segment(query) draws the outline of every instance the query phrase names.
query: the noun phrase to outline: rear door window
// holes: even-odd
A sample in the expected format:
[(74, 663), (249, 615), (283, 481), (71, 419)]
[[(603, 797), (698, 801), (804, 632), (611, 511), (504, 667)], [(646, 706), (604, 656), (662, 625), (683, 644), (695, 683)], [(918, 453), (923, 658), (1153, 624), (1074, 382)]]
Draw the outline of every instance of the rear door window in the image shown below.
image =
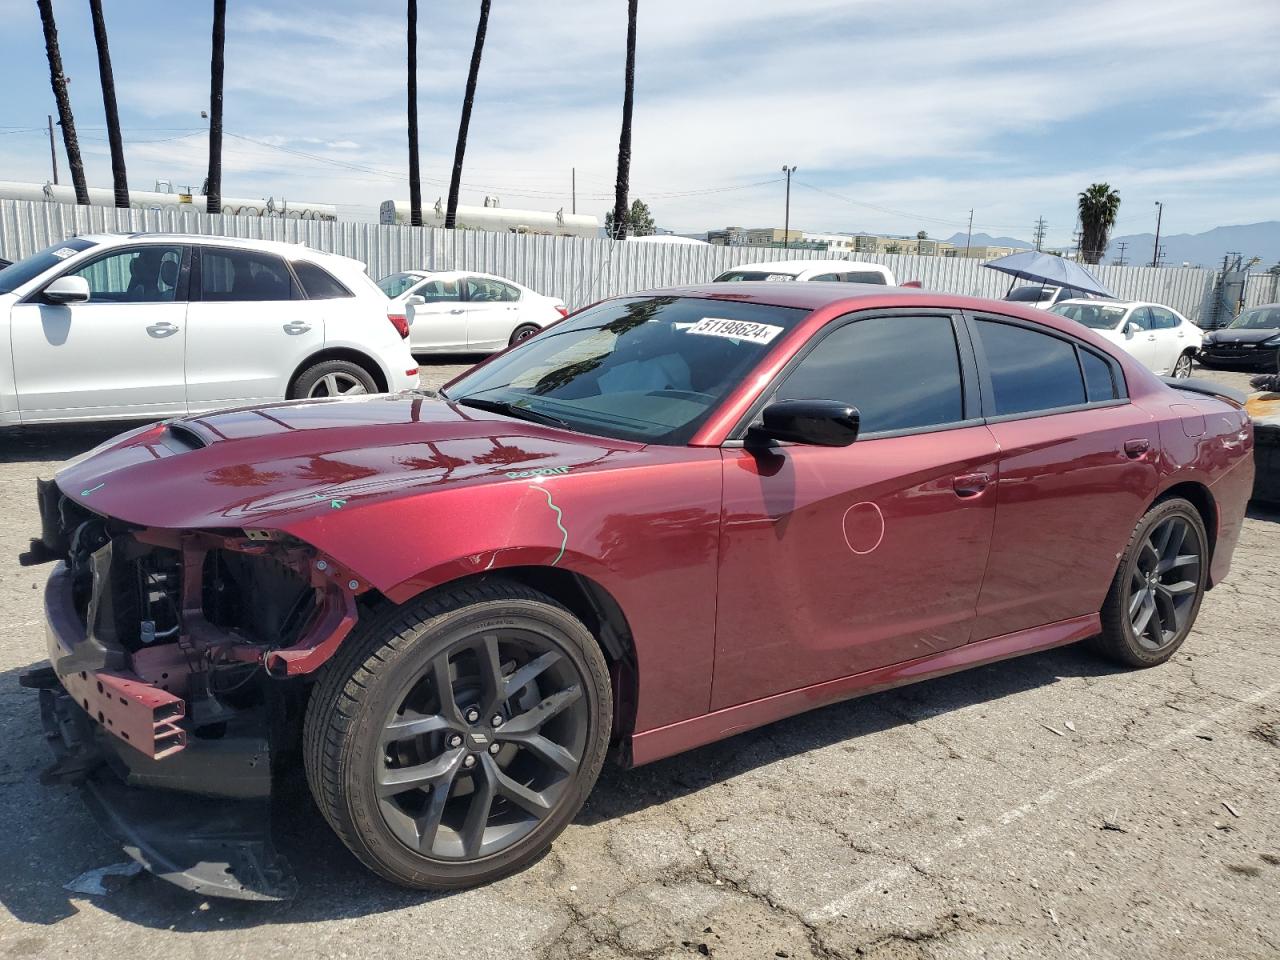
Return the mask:
[(202, 248), (200, 268), (202, 300), (214, 302), (239, 301), (277, 301), (297, 299), (296, 284), (283, 259), (276, 255), (257, 251), (206, 247)]
[(467, 277), (465, 281), (466, 299), (471, 302), (513, 302), (520, 300), (520, 291), (514, 286), (494, 279), (479, 277)]
[(349, 298), (353, 296), (352, 292), (322, 267), (307, 261), (294, 261), (293, 266), (296, 277), (308, 299), (326, 299)]
[(1086, 390), (1074, 343), (1015, 324), (979, 319), (976, 324), (992, 387), (994, 416), (1003, 416), (1039, 412), (1080, 405), (1086, 403)]
[(1149, 308), (1151, 316), (1151, 329), (1156, 330), (1175, 329), (1180, 325), (1177, 317), (1173, 313), (1166, 309), (1158, 307)]

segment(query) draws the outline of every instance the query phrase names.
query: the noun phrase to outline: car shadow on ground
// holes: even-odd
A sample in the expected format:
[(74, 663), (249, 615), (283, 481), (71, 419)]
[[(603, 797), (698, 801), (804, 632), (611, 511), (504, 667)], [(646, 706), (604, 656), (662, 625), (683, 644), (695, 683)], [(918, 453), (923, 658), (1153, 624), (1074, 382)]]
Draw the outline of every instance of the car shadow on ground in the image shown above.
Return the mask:
[[(1075, 646), (1012, 660), (830, 706), (628, 772), (609, 762), (576, 825), (597, 825), (671, 801), (785, 759), (841, 743), (856, 749), (858, 739), (896, 726), (906, 726), (957, 710), (1046, 686), (1068, 677), (1101, 677), (1120, 670)], [(144, 873), (106, 896), (91, 898), (94, 906), (134, 925), (177, 932), (247, 928), (268, 924), (301, 923), (364, 916), (422, 905), (454, 894), (406, 891), (383, 881), (361, 866), (330, 830), (311, 801), (300, 770), (295, 765), (280, 775), (273, 826), (278, 849), (290, 860), (300, 883), (297, 898), (281, 904), (204, 899)], [(32, 781), (50, 759), (36, 720), (36, 697), (17, 688), (17, 669), (0, 675), (0, 721), (15, 735), (6, 766), (10, 783), (23, 780), (21, 794), (34, 799), (22, 810), (13, 791), (0, 792), (0, 815), (12, 822), (40, 818), (36, 836), (0, 836), (0, 854), (13, 867), (0, 876), (0, 902), (17, 920), (50, 926), (80, 910), (78, 903), (61, 886), (81, 871), (126, 859), (112, 842), (100, 836), (72, 787), (41, 787)]]
[(117, 435), (152, 421), (146, 420), (134, 420), (10, 428), (0, 428), (0, 464), (28, 462), (60, 462), (82, 454)]
[(1254, 500), (1249, 503), (1246, 516), (1249, 519), (1280, 523), (1280, 503), (1269, 503)]

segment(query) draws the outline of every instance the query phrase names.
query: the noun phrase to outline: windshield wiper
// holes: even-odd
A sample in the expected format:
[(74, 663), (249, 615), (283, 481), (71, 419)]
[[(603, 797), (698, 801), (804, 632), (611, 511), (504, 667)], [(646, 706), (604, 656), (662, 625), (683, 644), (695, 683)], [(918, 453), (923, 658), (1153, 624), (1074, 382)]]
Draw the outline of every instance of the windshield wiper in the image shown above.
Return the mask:
[(561, 427), (569, 427), (568, 422), (548, 414), (509, 401), (472, 397), (463, 397), (452, 401), (459, 405), (466, 406), (510, 416), (514, 418)]

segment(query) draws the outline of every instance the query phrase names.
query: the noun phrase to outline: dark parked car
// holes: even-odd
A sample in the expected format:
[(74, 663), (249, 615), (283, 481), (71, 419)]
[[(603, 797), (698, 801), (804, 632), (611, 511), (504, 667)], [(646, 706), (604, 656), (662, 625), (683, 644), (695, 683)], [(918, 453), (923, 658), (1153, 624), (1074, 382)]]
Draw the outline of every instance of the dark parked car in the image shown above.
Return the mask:
[(1280, 372), (1280, 304), (1269, 304), (1242, 311), (1228, 326), (1206, 334), (1198, 359), (1201, 364), (1209, 368), (1235, 366)]
[(203, 893), (256, 898), (288, 895), (290, 875), (266, 835), (273, 769), (299, 749), (315, 803), (353, 853), (382, 876), (412, 887), (457, 888), (490, 880), (529, 864), (577, 814), (612, 746), (623, 765), (643, 764), (834, 701), (1088, 638), (1099, 653), (1136, 668), (1164, 663), (1189, 635), (1204, 592), (1227, 575), (1253, 477), (1251, 425), (1238, 401), (1214, 385), (1163, 382), (1118, 348), (1074, 321), (1017, 305), (913, 291), (815, 284), (718, 283), (616, 298), (585, 309), (458, 378), (433, 397), (421, 393), (279, 404), (184, 418), (136, 430), (102, 446), (40, 486), (43, 529), (27, 560), (58, 559), (46, 589), (50, 666), (27, 674), (61, 758), (47, 779), (83, 783), (95, 808), (148, 868)]

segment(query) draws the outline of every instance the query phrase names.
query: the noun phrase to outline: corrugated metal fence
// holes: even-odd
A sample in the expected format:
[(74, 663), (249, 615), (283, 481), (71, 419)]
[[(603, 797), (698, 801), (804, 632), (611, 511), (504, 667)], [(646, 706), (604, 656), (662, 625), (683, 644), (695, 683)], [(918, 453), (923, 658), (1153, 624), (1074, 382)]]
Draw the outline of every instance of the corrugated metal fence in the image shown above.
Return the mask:
[[(418, 228), (408, 226), (209, 215), (189, 210), (124, 210), (35, 201), (0, 200), (0, 256), (15, 260), (74, 235), (99, 232), (159, 231), (249, 237), (299, 243), (364, 261), (374, 279), (404, 269), (464, 269), (503, 275), (578, 308), (601, 298), (640, 289), (703, 282), (735, 265), (766, 260), (821, 258), (811, 251), (625, 242), (607, 240)], [(1212, 314), (1218, 274), (1204, 268), (1092, 267), (1099, 280), (1120, 296), (1168, 304), (1196, 322)], [(859, 255), (861, 259), (887, 264), (900, 281), (920, 280), (927, 289), (967, 295), (1001, 297), (1009, 287), (1009, 278), (969, 259), (902, 255)], [(1277, 299), (1277, 277), (1254, 274), (1246, 290), (1246, 306)]]

